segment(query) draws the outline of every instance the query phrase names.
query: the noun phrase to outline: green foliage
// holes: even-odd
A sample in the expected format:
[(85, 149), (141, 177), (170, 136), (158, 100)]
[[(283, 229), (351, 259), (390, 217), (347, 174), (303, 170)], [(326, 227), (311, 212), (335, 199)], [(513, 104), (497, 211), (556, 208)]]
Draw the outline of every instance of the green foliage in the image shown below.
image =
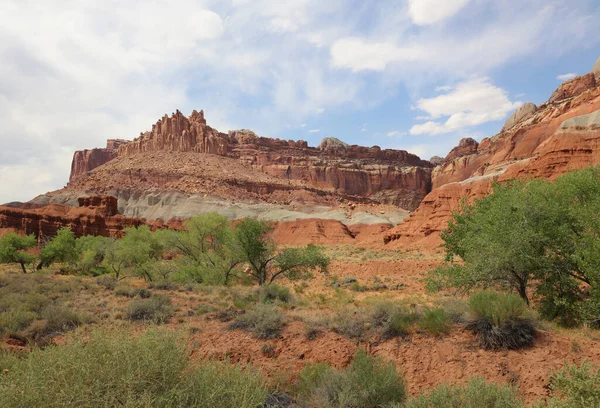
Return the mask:
[(262, 286), (273, 281), (280, 276), (284, 276), (290, 279), (308, 278), (311, 270), (317, 269), (325, 273), (330, 261), (321, 248), (310, 244), (304, 248), (288, 248), (278, 252), (274, 242), (267, 235), (272, 231), (272, 227), (266, 222), (251, 218), (247, 218), (237, 223), (235, 230), (236, 240), (242, 260), (250, 266), (250, 275)]
[(129, 304), (127, 312), (127, 318), (130, 320), (139, 320), (159, 324), (166, 323), (172, 315), (172, 306), (170, 298), (166, 296), (158, 295), (146, 300), (138, 299), (134, 300)]
[(136, 276), (142, 277), (151, 282), (154, 278), (152, 273), (155, 263), (161, 259), (164, 249), (163, 245), (158, 235), (153, 233), (148, 226), (143, 226), (126, 228), (124, 237), (120, 239), (111, 241), (106, 247), (104, 257), (104, 263), (107, 268), (112, 271), (117, 279), (121, 279), (125, 273), (130, 273)]
[(338, 371), (330, 369), (323, 365), (315, 366), (308, 366), (300, 375), (299, 388), (313, 406), (328, 408), (361, 407), (369, 408), (382, 407), (394, 403), (400, 403), (404, 401), (407, 395), (405, 382), (401, 374), (397, 372), (394, 363), (386, 362), (379, 358), (370, 356), (364, 351), (360, 350), (355, 354), (353, 362), (345, 371)]
[(38, 269), (49, 266), (56, 262), (61, 263), (74, 264), (80, 256), (77, 251), (75, 234), (68, 227), (64, 227), (58, 230), (57, 235), (52, 238), (44, 245), (40, 251), (40, 261), (38, 265)]
[(131, 407), (230, 407), (255, 408), (263, 404), (268, 394), (263, 380), (258, 373), (248, 368), (221, 363), (206, 361), (192, 363), (183, 341), (178, 335), (162, 331), (150, 331), (133, 336), (127, 332), (112, 332), (94, 332), (89, 340), (72, 339), (63, 345), (49, 347), (43, 350), (35, 350), (19, 359), (0, 352), (0, 371), (9, 370), (0, 376), (0, 399), (2, 407), (78, 407), (85, 408), (126, 406)]
[[(600, 168), (594, 167), (563, 175), (553, 183), (545, 180), (523, 181), (512, 181), (494, 184), (494, 193), (468, 206), (465, 204), (449, 223), (448, 228), (442, 235), (450, 264), (434, 271), (429, 276), (428, 288), (433, 290), (451, 287), (467, 290), (477, 286), (515, 289), (524, 300), (529, 303), (530, 282), (536, 281), (535, 289), (540, 299), (540, 312), (544, 317), (557, 320), (563, 324), (575, 324), (583, 319), (592, 325), (600, 323), (600, 315), (593, 312), (600, 310), (600, 210)], [(464, 262), (457, 264), (453, 262), (457, 258)]]
[(447, 385), (442, 385), (427, 393), (409, 400), (402, 408), (436, 408), (440, 407), (449, 408), (478, 408), (482, 407), (491, 408), (524, 408), (525, 404), (520, 399), (517, 394), (517, 390), (511, 387), (488, 383), (482, 378), (475, 377), (468, 382), (465, 386)]
[(88, 235), (78, 238), (75, 243), (78, 256), (78, 258), (75, 262), (75, 268), (84, 275), (99, 275), (106, 273), (106, 269), (102, 267), (102, 266), (108, 247), (111, 243), (111, 239), (106, 237)]
[(289, 289), (275, 284), (270, 284), (259, 288), (258, 293), (258, 298), (261, 302), (266, 303), (273, 303), (277, 301), (284, 303), (289, 303), (292, 299), (291, 293)]
[(473, 294), (468, 301), (469, 311), (474, 319), (484, 318), (488, 320), (496, 326), (500, 326), (508, 322), (525, 317), (527, 311), (527, 307), (524, 301), (517, 295), (510, 293), (503, 293), (491, 291), (481, 291)]
[(282, 314), (276, 306), (259, 304), (253, 309), (240, 316), (240, 317), (229, 326), (230, 329), (242, 329), (252, 332), (256, 338), (263, 339), (276, 338), (280, 336), (281, 331), (285, 324)]
[(37, 238), (33, 235), (22, 236), (15, 233), (8, 233), (0, 237), (0, 263), (6, 264), (15, 263), (20, 264), (23, 273), (27, 273), (26, 266), (34, 262), (36, 257), (27, 251), (36, 246), (37, 246)]
[(236, 276), (242, 263), (242, 256), (236, 241), (234, 231), (229, 220), (225, 217), (215, 213), (207, 213), (195, 217), (183, 223), (186, 229), (182, 231), (164, 230), (159, 232), (159, 237), (169, 250), (182, 255), (178, 260), (178, 266), (182, 274), (194, 282), (210, 284), (228, 284), (232, 278)]
[(420, 323), (420, 327), (425, 330), (429, 332), (435, 336), (439, 336), (450, 332), (450, 326), (451, 320), (449, 316), (444, 309), (439, 308), (437, 309), (430, 309), (426, 310), (421, 317)]
[(485, 349), (518, 349), (530, 346), (533, 342), (536, 332), (535, 326), (532, 320), (527, 317), (527, 307), (524, 301), (519, 296), (509, 293), (501, 293), (489, 291), (481, 291), (473, 294), (469, 300), (469, 309), (472, 319), (466, 327), (477, 334), (480, 346)]
[(549, 402), (548, 406), (554, 408), (575, 408), (600, 407), (600, 367), (596, 367), (589, 361), (584, 361), (580, 366), (568, 365), (561, 370), (553, 374), (550, 381), (550, 387), (554, 394), (559, 394)]

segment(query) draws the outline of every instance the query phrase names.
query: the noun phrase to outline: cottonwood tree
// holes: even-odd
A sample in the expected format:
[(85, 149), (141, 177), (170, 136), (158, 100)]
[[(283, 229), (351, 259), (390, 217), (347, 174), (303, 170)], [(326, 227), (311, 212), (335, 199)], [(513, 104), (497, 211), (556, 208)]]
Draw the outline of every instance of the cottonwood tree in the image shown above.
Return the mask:
[(247, 218), (236, 224), (235, 231), (236, 241), (243, 259), (249, 266), (249, 274), (257, 281), (260, 286), (271, 283), (276, 279), (284, 276), (290, 279), (306, 278), (312, 270), (319, 270), (325, 273), (330, 262), (329, 258), (325, 255), (320, 247), (313, 245), (309, 245), (304, 248), (289, 248), (279, 251), (269, 235), (273, 228), (266, 222), (251, 218)]
[(37, 267), (38, 271), (44, 267), (48, 267), (55, 262), (72, 264), (76, 262), (79, 257), (79, 255), (77, 251), (75, 234), (68, 227), (64, 227), (58, 230), (57, 235), (48, 240), (40, 251), (40, 260)]
[(36, 259), (36, 256), (30, 253), (29, 250), (37, 245), (37, 238), (33, 235), (22, 236), (15, 233), (7, 233), (0, 238), (0, 263), (18, 263), (21, 267), (23, 273), (27, 273), (26, 265), (33, 263)]
[(230, 221), (225, 217), (215, 213), (208, 213), (194, 217), (184, 223), (185, 229), (181, 231), (165, 230), (159, 231), (161, 241), (165, 243), (167, 249), (181, 255), (177, 261), (181, 272), (198, 283), (228, 284), (244, 261)]

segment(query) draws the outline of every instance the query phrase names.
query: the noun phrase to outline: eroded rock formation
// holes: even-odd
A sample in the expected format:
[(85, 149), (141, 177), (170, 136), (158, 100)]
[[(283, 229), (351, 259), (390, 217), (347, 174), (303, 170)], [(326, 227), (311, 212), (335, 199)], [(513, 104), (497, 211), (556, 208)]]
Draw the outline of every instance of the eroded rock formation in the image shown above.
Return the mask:
[(423, 200), (419, 207), (405, 222), (390, 230), (384, 237), (385, 242), (401, 246), (414, 243), (427, 237), (421, 244), (434, 246), (440, 243), (438, 233), (445, 228), (452, 214), (458, 207), (463, 198), (470, 200), (483, 196), (489, 192), (494, 181), (501, 181), (516, 177), (537, 177), (553, 179), (569, 171), (600, 164), (600, 83), (596, 82), (593, 74), (588, 74), (563, 83), (553, 94), (549, 102), (517, 119), (496, 136), (484, 139), (476, 146), (472, 143), (461, 143), (432, 173), (432, 190)]
[[(346, 196), (371, 199), (377, 202), (396, 205), (409, 210), (414, 209), (431, 188), (431, 163), (405, 151), (349, 145), (335, 138), (327, 138), (317, 147), (309, 147), (305, 141), (284, 140), (261, 137), (246, 129), (230, 131), (227, 135), (207, 126), (203, 111), (194, 111), (188, 119), (178, 110), (170, 117), (164, 116), (147, 132), (130, 142), (109, 143), (106, 149), (93, 149), (74, 153), (70, 185), (82, 190), (100, 193), (89, 180), (95, 179), (91, 171), (116, 159), (154, 153), (161, 156), (167, 153), (205, 153), (235, 159), (254, 170), (274, 177), (274, 181), (267, 181), (257, 189), (256, 177), (245, 182), (251, 194), (272, 195), (275, 191), (288, 190), (298, 186), (282, 187), (283, 182), (298, 181), (306, 188)], [(156, 166), (153, 171), (144, 174), (133, 168), (129, 168), (129, 176), (138, 178), (142, 185), (146, 179), (153, 179), (155, 188), (173, 187), (173, 182), (186, 177), (190, 173), (183, 169), (178, 172), (160, 168)], [(116, 188), (123, 185), (123, 175), (112, 173), (103, 177), (105, 183)], [(186, 189), (186, 183), (180, 183), (177, 191), (188, 194), (198, 192), (193, 189)], [(234, 174), (225, 183), (239, 185), (235, 180), (243, 178)], [(187, 164), (194, 165), (193, 157)]]
[(53, 237), (61, 227), (68, 227), (78, 236), (88, 235), (117, 237), (121, 236), (124, 228), (143, 224), (144, 220), (125, 217), (117, 213), (117, 198), (106, 196), (97, 196), (93, 197), (80, 198), (78, 207), (56, 204), (52, 204), (35, 208), (24, 208), (0, 206), (0, 229), (15, 231), (26, 234), (34, 234), (41, 242), (47, 237)]

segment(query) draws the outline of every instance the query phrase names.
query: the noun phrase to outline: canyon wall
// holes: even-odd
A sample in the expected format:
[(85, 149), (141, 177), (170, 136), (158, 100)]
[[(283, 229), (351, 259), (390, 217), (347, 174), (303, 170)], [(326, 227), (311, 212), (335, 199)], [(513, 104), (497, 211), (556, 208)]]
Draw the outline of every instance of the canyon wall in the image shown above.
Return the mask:
[[(415, 209), (431, 188), (431, 163), (405, 151), (348, 145), (336, 139), (328, 138), (318, 147), (309, 147), (305, 141), (284, 140), (260, 137), (250, 130), (230, 131), (227, 135), (207, 126), (203, 111), (193, 111), (188, 119), (177, 110), (170, 118), (166, 115), (153, 126), (151, 131), (143, 133), (131, 142), (119, 141), (118, 145), (110, 144), (104, 149), (95, 149), (75, 152), (69, 184), (80, 184), (91, 177), (93, 170), (115, 159), (153, 153), (160, 155), (176, 152), (205, 153), (235, 159), (252, 169), (285, 181), (295, 180), (303, 183), (307, 187), (343, 195), (369, 198), (380, 203), (396, 205), (409, 210)], [(170, 171), (171, 177), (164, 181), (165, 186), (179, 176)], [(267, 186), (261, 190), (267, 195), (275, 189)], [(192, 193), (180, 188), (181, 193)]]

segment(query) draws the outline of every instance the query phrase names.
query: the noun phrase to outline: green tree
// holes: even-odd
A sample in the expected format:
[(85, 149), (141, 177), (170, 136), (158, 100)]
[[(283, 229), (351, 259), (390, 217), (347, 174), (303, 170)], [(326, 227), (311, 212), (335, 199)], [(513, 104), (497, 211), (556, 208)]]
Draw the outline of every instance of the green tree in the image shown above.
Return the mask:
[(79, 256), (76, 262), (75, 262), (77, 269), (85, 273), (89, 273), (101, 266), (105, 258), (108, 246), (111, 244), (111, 239), (107, 237), (87, 235), (89, 236), (82, 236), (76, 240), (76, 251)]
[(149, 281), (153, 280), (152, 269), (155, 263), (161, 259), (163, 254), (164, 248), (158, 236), (152, 232), (148, 226), (143, 226), (126, 228), (124, 231), (125, 234), (123, 238), (111, 241), (107, 246), (104, 258), (104, 263), (109, 269), (113, 271), (117, 279), (121, 279), (124, 272), (130, 271), (135, 275), (140, 276)]
[(7, 233), (0, 238), (0, 263), (17, 263), (21, 266), (23, 273), (27, 273), (26, 265), (33, 263), (36, 259), (36, 256), (27, 251), (37, 245), (37, 238), (33, 235), (22, 236), (15, 233)]
[(57, 262), (62, 263), (67, 263), (71, 264), (76, 262), (79, 256), (76, 246), (76, 238), (74, 233), (68, 227), (64, 227), (58, 230), (57, 235), (52, 238), (44, 245), (40, 251), (40, 261), (37, 267), (38, 271), (44, 267), (48, 267), (53, 263)]
[(197, 282), (202, 283), (228, 284), (243, 261), (239, 248), (235, 239), (234, 231), (229, 220), (225, 217), (215, 213), (208, 213), (194, 217), (184, 223), (185, 229), (181, 231), (165, 230), (159, 231), (160, 240), (166, 245), (167, 249), (182, 255), (178, 260), (179, 268), (186, 275)]
[(533, 285), (539, 298), (542, 315), (551, 318), (559, 317), (565, 323), (573, 323), (583, 311), (587, 310), (591, 320), (598, 321), (600, 271), (600, 170), (596, 167), (565, 174), (554, 182), (543, 180), (526, 181), (516, 180), (494, 184), (493, 193), (469, 205), (463, 204), (442, 234), (449, 264), (432, 272), (429, 277), (429, 288), (454, 287), (466, 290), (476, 286), (498, 286), (515, 290), (528, 304)]
[(289, 248), (279, 251), (269, 235), (273, 228), (266, 222), (251, 218), (247, 218), (237, 223), (235, 230), (235, 236), (242, 258), (249, 266), (249, 274), (256, 279), (260, 286), (273, 282), (276, 278), (283, 276), (293, 279), (297, 279), (307, 277), (311, 270), (317, 269), (325, 273), (330, 261), (319, 246), (309, 245), (304, 248)]

